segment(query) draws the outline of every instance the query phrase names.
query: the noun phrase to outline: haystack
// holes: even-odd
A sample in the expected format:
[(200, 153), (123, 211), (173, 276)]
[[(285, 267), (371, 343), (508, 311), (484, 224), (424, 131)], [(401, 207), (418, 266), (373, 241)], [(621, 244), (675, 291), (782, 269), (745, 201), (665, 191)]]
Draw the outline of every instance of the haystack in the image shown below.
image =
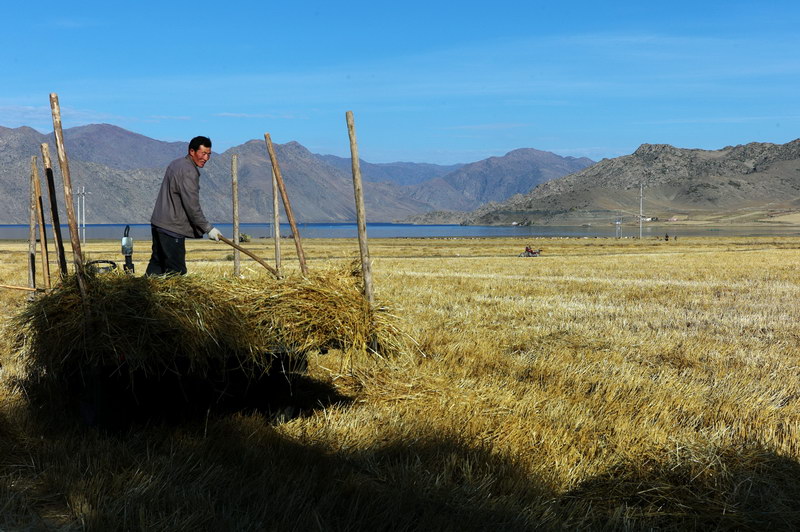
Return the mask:
[[(278, 368), (285, 373), (304, 369), (308, 353), (337, 350), (347, 357), (359, 352), (388, 357), (403, 350), (402, 336), (388, 313), (371, 311), (354, 278), (346, 273), (331, 272), (307, 278), (266, 279), (210, 278), (196, 275), (163, 277), (134, 277), (116, 273), (94, 274), (87, 272), (87, 296), (84, 304), (75, 278), (67, 278), (56, 288), (32, 302), (15, 319), (17, 350), (26, 368), (25, 387), (47, 402), (56, 397), (99, 394), (101, 398), (89, 399), (89, 403), (108, 402), (108, 394), (122, 387), (136, 405), (156, 395), (161, 402), (198, 403), (193, 391), (203, 390), (203, 403), (234, 394)], [(164, 388), (172, 389), (171, 395), (163, 396)]]

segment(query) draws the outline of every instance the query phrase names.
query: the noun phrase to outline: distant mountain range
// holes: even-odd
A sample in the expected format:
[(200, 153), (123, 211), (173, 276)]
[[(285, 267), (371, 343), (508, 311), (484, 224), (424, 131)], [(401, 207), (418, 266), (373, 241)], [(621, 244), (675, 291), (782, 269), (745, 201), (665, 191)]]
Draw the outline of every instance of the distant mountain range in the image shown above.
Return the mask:
[[(360, 159), (360, 168), (363, 180), (375, 182), (392, 182), (401, 186), (415, 185), (453, 172), (464, 166), (463, 164), (447, 165), (439, 165), (427, 163), (400, 162), (390, 163), (369, 163)], [(352, 162), (350, 158), (344, 158), (332, 155), (316, 155), (323, 161), (351, 175)]]
[(784, 144), (752, 143), (715, 150), (682, 149), (667, 145), (643, 144), (631, 155), (601, 161), (578, 172), (542, 183), (528, 193), (516, 195), (502, 202), (485, 205), (461, 219), (464, 224), (544, 224), (611, 223), (619, 216), (628, 221), (638, 220), (641, 183), (644, 193), (644, 216), (664, 220), (736, 223), (763, 221), (800, 221), (792, 219), (800, 209), (800, 139)]
[[(666, 145), (643, 144), (632, 154), (595, 163), (585, 158), (562, 157), (551, 153), (527, 148), (468, 164), (450, 165), (404, 162), (377, 164), (361, 161), (368, 221), (409, 221), (417, 223), (508, 224), (609, 224), (618, 218), (631, 222), (638, 219), (640, 184), (644, 191), (644, 215), (649, 218), (730, 223), (783, 220), (800, 222), (800, 139), (784, 144), (754, 143), (715, 150), (684, 149)], [(86, 186), (88, 223), (147, 223), (167, 163), (186, 154), (186, 142), (161, 142), (106, 123), (66, 129), (65, 140), (75, 189)], [(275, 146), (294, 212), (299, 222), (351, 222), (355, 217), (350, 158), (314, 154), (295, 141)], [(271, 219), (271, 182), (270, 165), (263, 140), (253, 140), (214, 155), (201, 174), (201, 202), (211, 222), (228, 222), (231, 218), (231, 155), (239, 157), (240, 214), (242, 222), (265, 222)], [(0, 129), (0, 223), (27, 223), (31, 155), (40, 156), (40, 143), (49, 142), (59, 186), (61, 182), (53, 137), (26, 127)]]
[[(588, 159), (576, 159), (530, 149), (521, 149), (499, 157), (462, 165), (441, 165), (405, 162), (378, 164), (361, 161), (367, 216), (371, 222), (401, 220), (436, 210), (469, 211), (489, 201), (501, 201), (516, 193), (528, 192), (533, 186), (584, 168), (593, 162)], [(64, 133), (74, 190), (86, 186), (87, 223), (147, 223), (166, 164), (186, 153), (186, 143), (158, 141), (108, 124), (95, 124), (66, 129)], [(296, 141), (274, 146), (294, 211), (300, 222), (347, 222), (355, 219), (350, 159), (311, 153)], [(271, 178), (269, 161), (263, 140), (253, 140), (213, 156), (201, 173), (201, 203), (210, 221), (228, 222), (231, 218), (231, 157), (237, 153), (240, 194), (240, 217), (243, 222), (263, 222), (271, 219)], [(31, 156), (40, 156), (40, 143), (50, 143), (55, 173), (60, 187), (60, 176), (53, 134), (45, 135), (27, 127), (11, 128), (0, 127), (0, 223), (27, 223)]]
[(493, 157), (466, 165), (431, 182), (422, 183), (412, 188), (412, 195), (417, 199), (428, 203), (439, 209), (452, 209), (454, 204), (458, 210), (472, 210), (487, 202), (502, 201), (516, 194), (529, 192), (534, 187), (549, 180), (570, 174), (592, 165), (594, 161), (584, 158), (562, 157), (552, 153), (531, 149), (517, 149), (501, 157)]

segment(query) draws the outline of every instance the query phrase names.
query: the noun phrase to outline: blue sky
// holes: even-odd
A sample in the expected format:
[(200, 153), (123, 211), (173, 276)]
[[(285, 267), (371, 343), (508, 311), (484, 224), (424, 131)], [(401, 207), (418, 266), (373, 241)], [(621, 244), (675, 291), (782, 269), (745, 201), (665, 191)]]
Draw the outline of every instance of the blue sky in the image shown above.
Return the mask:
[(632, 153), (640, 143), (666, 143), (685, 148), (715, 149), (754, 141), (784, 143), (800, 136), (800, 2), (562, 2), (512, 1), (474, 2), (373, 2), (137, 2), (7, 2), (0, 23), (0, 126), (28, 125), (46, 133), (52, 130), (48, 93), (58, 92), (65, 127), (106, 122), (164, 141), (186, 140), (201, 133), (212, 138), (216, 152), (270, 133), (274, 142), (297, 141), (316, 153), (350, 156), (344, 112), (354, 111), (361, 158), (371, 162), (412, 161), (445, 164), (474, 161), (525, 146), (595, 160)]

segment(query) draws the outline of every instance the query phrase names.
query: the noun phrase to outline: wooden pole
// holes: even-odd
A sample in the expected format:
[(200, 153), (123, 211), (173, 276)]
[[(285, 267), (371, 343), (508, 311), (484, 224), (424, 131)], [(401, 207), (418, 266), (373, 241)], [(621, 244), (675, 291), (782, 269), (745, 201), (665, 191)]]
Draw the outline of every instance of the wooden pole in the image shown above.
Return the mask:
[(346, 120), (349, 134), (355, 199), (360, 253), (361, 254), (362, 272), (364, 284), (364, 294), (371, 306), (374, 302), (373, 295), (371, 266), (368, 248), (363, 190), (354, 120), (352, 111), (346, 111)]
[(80, 270), (83, 264), (83, 259), (78, 229), (76, 221), (73, 198), (71, 178), (65, 146), (64, 142), (59, 101), (56, 93), (50, 93), (50, 100), (57, 151), (64, 189), (65, 200), (65, 204), (68, 220), (68, 224), (73, 252), (73, 258), (76, 268)]
[(281, 194), (286, 214), (291, 227), (301, 269), (303, 276), (307, 275), (308, 273), (299, 233), (295, 221), (293, 213), (281, 174), (279, 165), (269, 133), (264, 134), (265, 139), (276, 181)]
[(63, 182), (66, 208), (76, 276), (79, 288), (84, 301), (86, 303), (86, 289), (83, 274), (83, 259), (80, 240), (75, 216), (75, 212), (72, 194), (72, 187), (67, 155), (64, 142), (59, 101), (56, 93), (50, 93), (50, 100), (56, 144)]
[(274, 275), (278, 278), (278, 272), (262, 259), (250, 251), (242, 247), (230, 240), (225, 237), (220, 235), (220, 241), (224, 242), (232, 247), (236, 250), (240, 251), (253, 259), (263, 266)]
[(281, 276), (281, 252), (280, 229), (279, 195), (277, 182), (273, 168), (271, 170), (272, 185), (273, 213), (274, 243), (275, 266), (279, 279)]
[(36, 289), (36, 201), (34, 184), (35, 156), (31, 157), (31, 176), (29, 184), (29, 237), (28, 260), (28, 284), (30, 288)]
[(42, 266), (42, 273), (44, 288), (51, 289), (49, 258), (46, 229), (44, 220), (43, 205), (40, 177), (38, 171), (38, 164), (36, 156), (32, 156), (32, 179), (34, 188), (36, 213), (39, 230), (40, 251)]
[(60, 274), (62, 279), (67, 276), (67, 266), (65, 252), (61, 230), (58, 208), (58, 202), (56, 194), (54, 177), (48, 144), (44, 142), (41, 146), (41, 150), (46, 177), (48, 192), (50, 203), (50, 214), (54, 240), (58, 257)]
[[(233, 233), (232, 237), (233, 242), (240, 243), (239, 224), (239, 211), (238, 188), (238, 155), (233, 153), (231, 163), (232, 186), (233, 218)], [(234, 274), (236, 277), (240, 277), (241, 263), (241, 255), (239, 249), (234, 249)]]
[(10, 285), (0, 284), (0, 288), (26, 291), (37, 292), (44, 291), (43, 289), (39, 288), (34, 288), (22, 286), (18, 286)]

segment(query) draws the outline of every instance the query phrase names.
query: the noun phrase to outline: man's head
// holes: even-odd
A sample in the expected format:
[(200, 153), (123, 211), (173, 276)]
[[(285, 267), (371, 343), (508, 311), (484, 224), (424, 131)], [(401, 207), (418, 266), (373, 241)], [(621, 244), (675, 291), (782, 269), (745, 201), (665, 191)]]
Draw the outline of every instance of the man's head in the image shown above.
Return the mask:
[(202, 168), (209, 159), (211, 154), (211, 150), (212, 144), (209, 138), (202, 136), (197, 136), (190, 141), (188, 151), (189, 156), (198, 168)]

